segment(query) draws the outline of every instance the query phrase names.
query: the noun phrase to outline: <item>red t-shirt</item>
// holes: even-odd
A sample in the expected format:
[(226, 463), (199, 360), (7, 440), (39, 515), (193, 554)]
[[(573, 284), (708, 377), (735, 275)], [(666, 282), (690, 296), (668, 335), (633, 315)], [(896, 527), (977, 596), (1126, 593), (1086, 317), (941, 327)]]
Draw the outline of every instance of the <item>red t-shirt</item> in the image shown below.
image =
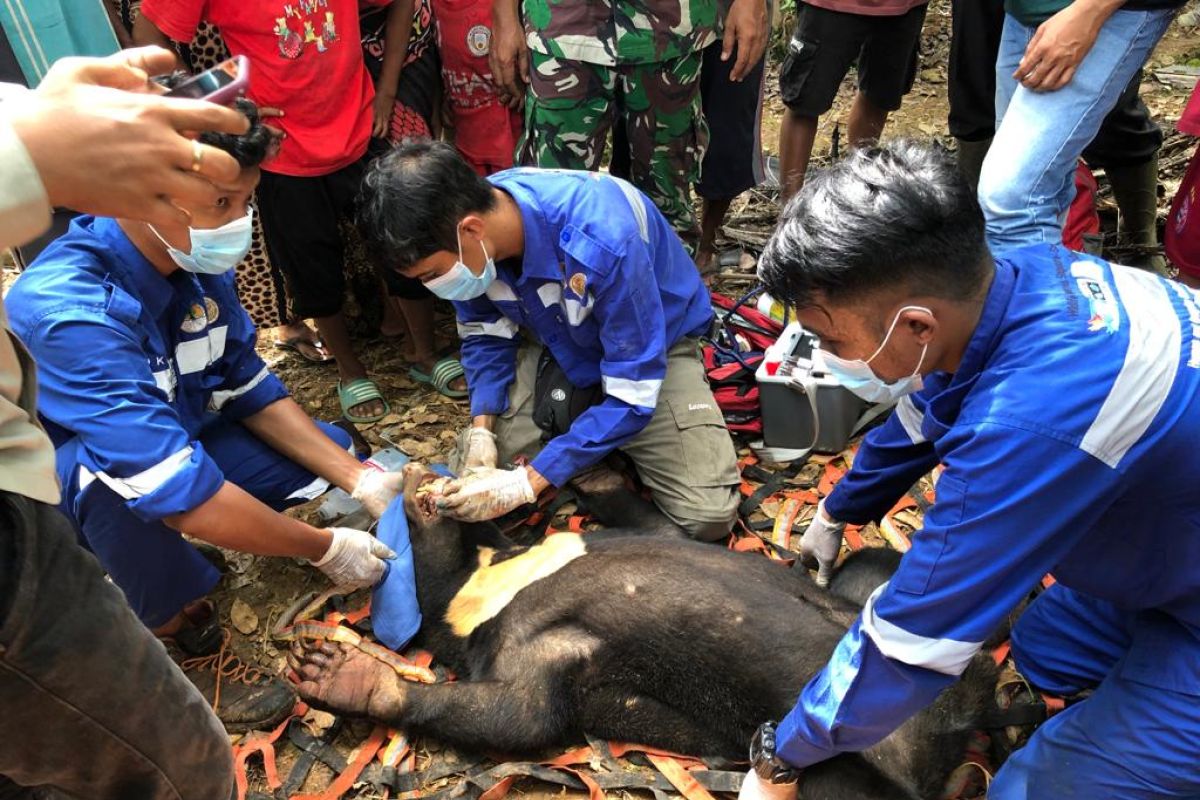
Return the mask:
[[(263, 166), (271, 172), (295, 176), (327, 175), (355, 161), (367, 150), (372, 124), (373, 83), (365, 66), (360, 38), (358, 0), (143, 0), (140, 12), (170, 38), (188, 43), (201, 19), (216, 25), (232, 55), (245, 55), (251, 63), (249, 97), (261, 106), (280, 108), (285, 116), (269, 121), (287, 132), (278, 155)], [(366, 0), (370, 5), (387, 5), (391, 0)]]
[(455, 125), (455, 145), (476, 170), (484, 174), (512, 166), (514, 150), (521, 133), (521, 117), (500, 104), (493, 83), (488, 61), (491, 42), (491, 3), (487, 0), (433, 0), (435, 21), (444, 87)]

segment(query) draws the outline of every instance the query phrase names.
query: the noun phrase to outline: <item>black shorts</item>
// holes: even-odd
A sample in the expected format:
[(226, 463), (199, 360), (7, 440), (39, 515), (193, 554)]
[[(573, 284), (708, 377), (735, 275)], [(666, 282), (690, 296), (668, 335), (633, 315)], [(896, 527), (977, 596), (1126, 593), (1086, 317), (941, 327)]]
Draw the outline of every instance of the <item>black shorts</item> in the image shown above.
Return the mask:
[(856, 60), (858, 65), (858, 88), (878, 108), (888, 111), (899, 109), (903, 98), (912, 88), (916, 73), (920, 34), (926, 11), (926, 5), (918, 6), (899, 16), (872, 16), (837, 12), (801, 3), (797, 25), (781, 68), (780, 81), (782, 100), (792, 112), (804, 116), (818, 117), (831, 108), (841, 82)]
[(740, 82), (731, 81), (729, 76), (735, 63), (735, 57), (721, 62), (722, 42), (719, 38), (704, 51), (700, 78), (702, 105), (709, 132), (709, 142), (702, 162), (701, 177), (695, 186), (697, 194), (704, 199), (715, 200), (731, 199), (760, 184), (765, 178), (761, 141), (762, 94), (765, 70), (765, 55)]
[[(293, 312), (300, 318), (331, 316), (341, 311), (345, 294), (345, 244), (342, 237), (341, 219), (352, 218), (363, 175), (371, 160), (388, 148), (385, 141), (373, 140), (366, 154), (351, 164), (327, 175), (308, 177), (286, 176), (263, 170), (257, 191), (258, 211), (270, 260), (283, 273), (291, 298)], [(416, 299), (431, 296), (420, 282), (397, 275), (384, 275), (389, 294)]]

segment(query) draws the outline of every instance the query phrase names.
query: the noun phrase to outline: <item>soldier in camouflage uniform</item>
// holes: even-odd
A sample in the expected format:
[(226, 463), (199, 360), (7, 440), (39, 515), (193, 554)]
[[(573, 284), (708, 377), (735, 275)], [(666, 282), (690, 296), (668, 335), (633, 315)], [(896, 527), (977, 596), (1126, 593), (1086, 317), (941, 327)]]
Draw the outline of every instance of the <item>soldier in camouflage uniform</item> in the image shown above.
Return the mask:
[[(703, 49), (715, 40), (718, 0), (521, 0), (529, 57), (524, 136), (516, 156), (521, 164), (545, 167), (598, 170), (611, 126), (623, 125), (629, 140), (632, 182), (650, 196), (686, 242), (694, 244), (699, 232), (690, 200), (690, 185), (699, 178), (699, 166), (708, 139), (700, 104), (699, 77)], [(497, 11), (508, 2), (508, 14), (515, 14), (517, 0), (496, 0)]]

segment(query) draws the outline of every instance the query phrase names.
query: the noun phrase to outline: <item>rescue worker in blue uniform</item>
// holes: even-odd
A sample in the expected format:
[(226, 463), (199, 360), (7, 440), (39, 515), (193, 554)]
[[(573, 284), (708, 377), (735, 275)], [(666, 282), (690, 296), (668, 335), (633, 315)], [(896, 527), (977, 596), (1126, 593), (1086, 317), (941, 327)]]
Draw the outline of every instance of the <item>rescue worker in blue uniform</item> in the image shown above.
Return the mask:
[[(802, 546), (828, 576), (845, 524), (878, 520), (917, 479), (942, 463), (935, 501), (891, 581), (874, 593), (824, 669), (806, 687), (793, 710), (778, 725), (773, 753), (759, 758), (796, 769), (880, 740), (957, 678), (1001, 620), (1050, 572), (1058, 582), (1035, 600), (1011, 633), (1016, 665), (1035, 687), (1062, 694), (1092, 693), (1051, 718), (1000, 769), (989, 789), (991, 799), (1200, 797), (1200, 496), (1193, 483), (1200, 456), (1200, 295), (1171, 280), (1045, 244), (990, 256), (977, 201), (943, 153), (910, 142), (859, 150), (807, 184), (785, 213), (763, 256), (759, 272), (771, 295), (796, 305), (799, 320), (820, 337), (826, 370), (870, 401), (900, 400), (890, 420), (867, 436), (846, 476), (826, 499)], [(743, 797), (795, 797), (791, 774), (761, 768), (746, 781)]]
[(58, 476), (63, 489), (62, 508), (145, 625), (165, 640), (171, 653), (211, 701), (217, 687), (216, 669), (243, 676), (222, 686), (218, 714), (231, 731), (268, 725), (293, 708), (292, 692), (285, 685), (233, 669), (227, 659), (204, 658), (222, 647), (221, 631), (206, 597), (220, 578), (218, 569), (178, 533), (241, 552), (306, 558), (346, 590), (376, 583), (393, 553), (367, 532), (340, 528), (320, 530), (278, 512), (337, 486), (353, 493), (377, 516), (399, 489), (399, 475), (364, 466), (348, 449), (350, 434), (331, 425), (314, 424), (255, 353), (255, 328), (236, 297), (233, 268), (249, 250), (253, 209), (248, 204), (271, 138), (248, 100), (239, 106), (253, 121), (245, 136), (203, 135), (201, 140), (234, 154), (244, 169), (211, 207), (193, 211), (191, 225), (157, 226), (125, 219), (81, 217), (24, 272), (7, 295), (12, 324), (39, 364), (40, 415), (55, 446)]
[[(377, 263), (423, 281), (435, 294), (455, 302), (470, 395), (472, 424), (463, 432), (454, 466), (467, 473), (441, 500), (444, 513), (466, 520), (492, 519), (530, 502), (545, 488), (595, 479), (593, 468), (617, 449), (630, 457), (660, 510), (693, 538), (711, 540), (727, 536), (736, 514), (738, 476), (735, 451), (704, 374), (697, 343), (713, 319), (709, 296), (681, 242), (652, 203), (624, 180), (583, 172), (515, 168), (481, 179), (448, 144), (418, 142), (403, 145), (378, 161), (364, 182), (364, 202), (360, 217), (368, 247)], [(543, 429), (534, 423), (538, 374), (552, 368), (551, 357), (567, 378), (549, 394), (562, 398), (591, 390), (543, 447)], [(503, 471), (496, 468), (521, 454), (533, 459), (525, 466)]]

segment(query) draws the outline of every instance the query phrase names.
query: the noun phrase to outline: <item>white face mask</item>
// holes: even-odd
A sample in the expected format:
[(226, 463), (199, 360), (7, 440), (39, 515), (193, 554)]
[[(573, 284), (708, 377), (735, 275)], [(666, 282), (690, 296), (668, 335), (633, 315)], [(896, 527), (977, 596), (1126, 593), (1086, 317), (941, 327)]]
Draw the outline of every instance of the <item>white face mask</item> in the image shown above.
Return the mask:
[(217, 228), (209, 229), (196, 229), (189, 226), (190, 252), (186, 253), (173, 247), (150, 225), (150, 230), (166, 245), (168, 254), (177, 265), (186, 271), (199, 274), (220, 275), (232, 269), (245, 258), (251, 247), (253, 231), (252, 225), (253, 207), (248, 207), (246, 215)]
[(448, 300), (469, 300), (483, 295), (496, 277), (496, 269), (494, 261), (489, 255), (481, 239), (480, 244), (485, 256), (485, 264), (481, 275), (476, 275), (463, 263), (462, 256), (461, 234), (456, 228), (456, 235), (458, 242), (459, 258), (452, 268), (442, 275), (424, 282), (425, 287), (438, 297)]
[(869, 365), (884, 349), (899, 320), (900, 314), (907, 310), (917, 310), (932, 314), (931, 309), (915, 306), (904, 306), (898, 311), (878, 349), (866, 360), (846, 360), (821, 349), (821, 352), (826, 368), (840, 384), (867, 402), (874, 403), (895, 402), (904, 396), (920, 390), (924, 384), (919, 373), (929, 345), (924, 345), (918, 363), (912, 374), (889, 384), (874, 374)]

